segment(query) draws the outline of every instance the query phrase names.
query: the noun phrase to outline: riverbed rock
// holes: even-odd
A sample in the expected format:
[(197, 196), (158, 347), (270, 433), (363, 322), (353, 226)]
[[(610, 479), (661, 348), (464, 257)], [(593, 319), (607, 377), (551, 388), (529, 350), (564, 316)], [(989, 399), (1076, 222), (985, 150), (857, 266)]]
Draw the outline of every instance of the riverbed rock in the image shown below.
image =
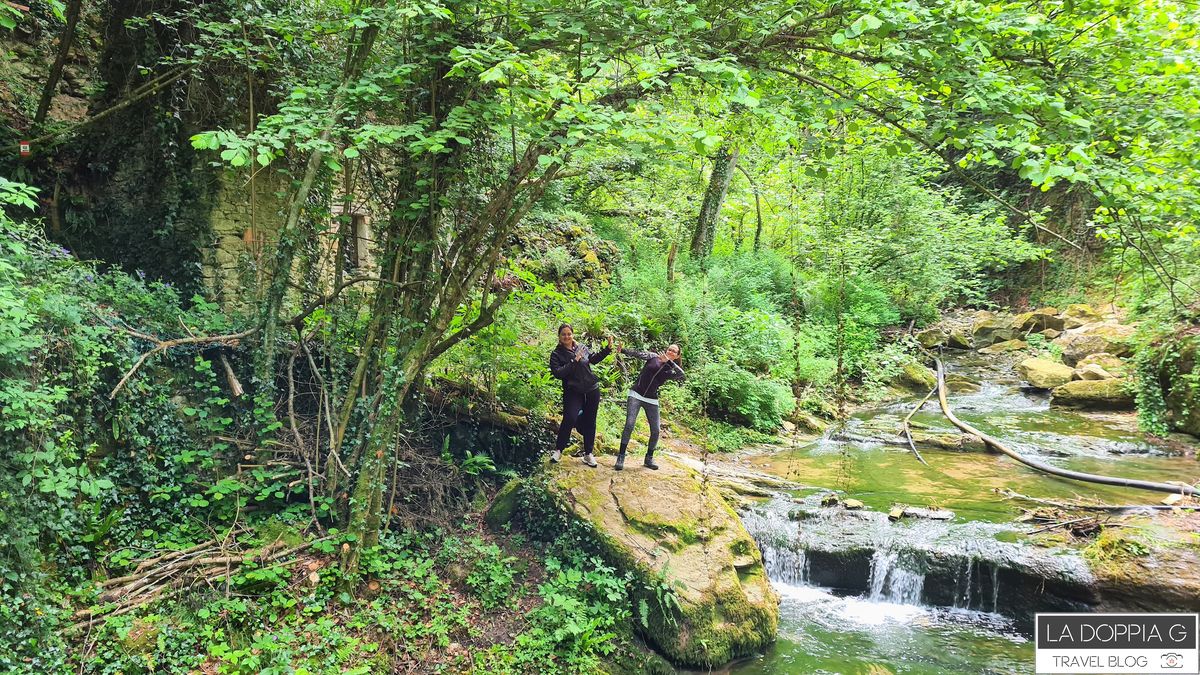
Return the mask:
[(969, 330), (964, 325), (951, 328), (946, 338), (945, 346), (949, 348), (966, 350), (971, 348), (971, 336)]
[(1133, 354), (1130, 342), (1135, 330), (1132, 326), (1112, 323), (1089, 324), (1080, 328), (1069, 330), (1052, 342), (1061, 348), (1064, 362), (1070, 365), (1076, 365), (1080, 360), (1089, 355), (1103, 353), (1119, 357)]
[(1062, 331), (1064, 324), (1064, 320), (1058, 316), (1058, 310), (1052, 307), (1047, 307), (1023, 313), (1015, 316), (1012, 323), (1013, 328), (1023, 332), (1042, 332), (1049, 329)]
[(935, 347), (943, 345), (946, 341), (948, 336), (941, 328), (935, 327), (917, 332), (914, 336), (918, 343), (927, 349), (931, 349)]
[(660, 471), (651, 472), (636, 465), (621, 473), (593, 469), (574, 461), (553, 466), (548, 480), (515, 479), (524, 484), (511, 489), (520, 506), (509, 510), (515, 519), (536, 524), (562, 513), (584, 525), (607, 562), (645, 582), (631, 587), (656, 588), (665, 574), (665, 582), (675, 589), (681, 608), (667, 615), (650, 590), (639, 591), (650, 608), (649, 627), (642, 631), (650, 644), (676, 664), (692, 667), (717, 666), (759, 650), (774, 640), (778, 623), (778, 598), (768, 582), (759, 549), (716, 486), (702, 479), (696, 471), (670, 457), (660, 457)]
[(1018, 332), (1012, 328), (1012, 320), (1006, 317), (992, 316), (987, 318), (977, 319), (974, 323), (972, 328), (973, 344), (985, 347), (998, 343), (1014, 339)]
[(1043, 389), (1052, 389), (1071, 381), (1074, 373), (1072, 367), (1044, 358), (1029, 358), (1019, 363), (1015, 368), (1019, 375), (1033, 387)]
[(1051, 406), (1101, 410), (1132, 410), (1134, 406), (1134, 398), (1127, 390), (1127, 381), (1124, 377), (1102, 380), (1074, 380), (1053, 389), (1051, 393)]
[(945, 381), (949, 390), (954, 393), (975, 393), (980, 391), (982, 386), (979, 381), (959, 373), (953, 373), (945, 376)]
[(1073, 379), (1082, 380), (1102, 380), (1111, 379), (1115, 376), (1099, 365), (1093, 363), (1073, 370)]
[(1104, 317), (1104, 313), (1098, 309), (1090, 305), (1081, 303), (1068, 305), (1062, 313), (1065, 327), (1069, 329), (1081, 326), (1087, 324), (1101, 321)]
[(980, 354), (992, 355), (1022, 350), (1028, 346), (1025, 341), (1017, 339), (1012, 339), (997, 343), (979, 350)]
[(963, 449), (962, 440), (962, 434), (955, 432), (935, 432), (916, 429), (910, 431), (914, 443), (919, 447), (932, 447), (947, 450), (958, 451)]
[(1100, 366), (1104, 370), (1117, 376), (1124, 376), (1127, 368), (1125, 361), (1111, 354), (1102, 352), (1088, 355), (1082, 358), (1075, 364), (1077, 369), (1092, 365)]
[(930, 369), (918, 363), (910, 361), (904, 365), (900, 374), (896, 379), (896, 383), (907, 390), (919, 393), (926, 393), (937, 385), (937, 375)]
[(1052, 340), (1057, 338), (1062, 335), (1062, 331), (1054, 329), (1047, 329), (1043, 330), (1041, 334), (1048, 340)]

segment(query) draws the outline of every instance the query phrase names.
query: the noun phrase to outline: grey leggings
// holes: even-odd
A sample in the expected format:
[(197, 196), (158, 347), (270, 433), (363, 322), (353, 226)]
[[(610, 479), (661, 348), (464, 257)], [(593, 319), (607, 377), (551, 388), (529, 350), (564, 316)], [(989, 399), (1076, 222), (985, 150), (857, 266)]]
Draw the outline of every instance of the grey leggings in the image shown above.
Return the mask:
[(655, 449), (660, 435), (660, 413), (658, 405), (645, 402), (631, 396), (627, 400), (627, 417), (621, 440), (620, 450), (623, 454), (626, 450), (641, 408), (646, 411), (646, 417), (650, 427), (650, 432), (647, 449), (647, 455), (651, 455)]

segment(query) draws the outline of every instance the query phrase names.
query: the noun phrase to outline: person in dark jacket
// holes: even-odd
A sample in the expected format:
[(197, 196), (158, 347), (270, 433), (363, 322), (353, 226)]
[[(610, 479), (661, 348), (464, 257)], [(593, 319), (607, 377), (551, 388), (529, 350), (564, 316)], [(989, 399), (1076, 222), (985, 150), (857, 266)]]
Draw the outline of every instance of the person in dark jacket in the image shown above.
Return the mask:
[(583, 437), (585, 454), (583, 460), (590, 467), (597, 467), (593, 454), (596, 429), (596, 422), (600, 399), (600, 387), (598, 379), (591, 369), (591, 365), (601, 362), (611, 353), (614, 340), (610, 335), (607, 347), (594, 354), (584, 345), (575, 341), (572, 326), (564, 323), (558, 328), (559, 343), (550, 356), (550, 367), (552, 374), (563, 382), (563, 417), (559, 428), (555, 449), (550, 457), (552, 462), (560, 461), (563, 451), (569, 444), (572, 429), (578, 429)]
[(683, 381), (685, 374), (679, 365), (680, 347), (672, 343), (663, 354), (625, 349), (620, 350), (622, 354), (642, 359), (645, 363), (628, 395), (627, 404), (627, 417), (621, 440), (620, 449), (614, 467), (618, 471), (623, 470), (627, 447), (640, 410), (644, 409), (650, 427), (650, 431), (644, 463), (647, 468), (657, 470), (658, 466), (652, 459), (660, 435), (660, 419), (658, 395), (659, 388), (668, 381)]

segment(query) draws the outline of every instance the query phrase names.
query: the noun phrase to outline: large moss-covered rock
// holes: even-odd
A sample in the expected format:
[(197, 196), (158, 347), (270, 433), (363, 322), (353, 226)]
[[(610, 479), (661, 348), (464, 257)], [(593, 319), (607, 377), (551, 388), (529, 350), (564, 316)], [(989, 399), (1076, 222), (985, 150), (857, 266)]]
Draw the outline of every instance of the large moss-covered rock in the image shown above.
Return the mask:
[(1044, 389), (1052, 389), (1072, 380), (1074, 371), (1071, 367), (1043, 358), (1029, 358), (1019, 363), (1015, 368), (1019, 375), (1027, 382), (1034, 387)]
[(999, 316), (985, 316), (981, 318), (977, 318), (972, 327), (973, 341), (975, 345), (984, 347), (1001, 342), (1013, 340), (1019, 332), (1013, 328), (1011, 318)]
[(1127, 371), (1126, 363), (1121, 359), (1111, 354), (1100, 352), (1083, 357), (1076, 364), (1077, 369), (1085, 368), (1090, 365), (1095, 365), (1116, 376), (1124, 376)]
[(1070, 329), (1079, 327), (1087, 324), (1101, 321), (1104, 317), (1103, 312), (1093, 306), (1085, 304), (1071, 304), (1062, 313), (1065, 328)]
[(1013, 328), (1025, 332), (1041, 332), (1049, 329), (1061, 331), (1064, 327), (1064, 319), (1058, 316), (1058, 310), (1052, 307), (1046, 307), (1016, 315), (1012, 322)]
[(1131, 355), (1132, 351), (1131, 340), (1135, 331), (1132, 326), (1113, 323), (1089, 324), (1080, 328), (1069, 330), (1052, 342), (1062, 348), (1063, 361), (1070, 365), (1074, 365), (1088, 355), (1104, 353), (1119, 357)]
[(904, 389), (918, 393), (926, 393), (937, 385), (937, 379), (935, 373), (927, 367), (915, 362), (910, 361), (904, 365), (900, 373), (897, 377), (895, 383)]
[[(629, 462), (625, 471), (616, 473), (604, 464), (596, 470), (570, 460), (554, 467), (546, 488), (548, 501), (590, 529), (603, 556), (610, 563), (633, 573), (649, 590), (662, 582), (675, 589), (681, 608), (667, 615), (648, 589), (649, 623), (644, 636), (658, 651), (679, 665), (710, 668), (759, 650), (774, 640), (778, 623), (778, 599), (765, 574), (760, 551), (738, 517), (714, 485), (683, 464), (664, 457), (658, 459), (660, 471), (644, 470), (637, 460)], [(497, 510), (498, 499), (488, 515)]]
[(1024, 349), (1028, 346), (1026, 342), (1018, 339), (1013, 339), (997, 343), (979, 350), (979, 354), (991, 355), (1017, 351)]
[(1127, 389), (1127, 381), (1123, 377), (1103, 380), (1074, 380), (1053, 389), (1051, 393), (1051, 406), (1101, 410), (1132, 410), (1134, 406), (1134, 399)]

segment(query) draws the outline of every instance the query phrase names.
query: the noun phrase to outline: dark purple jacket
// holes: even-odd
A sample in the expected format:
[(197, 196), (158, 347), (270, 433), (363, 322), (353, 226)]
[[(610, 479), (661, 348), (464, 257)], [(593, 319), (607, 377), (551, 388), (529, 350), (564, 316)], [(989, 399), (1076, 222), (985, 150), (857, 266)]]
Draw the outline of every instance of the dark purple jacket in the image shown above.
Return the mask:
[(652, 352), (644, 352), (623, 348), (622, 353), (628, 356), (632, 356), (646, 361), (632, 388), (639, 395), (648, 399), (657, 399), (659, 388), (668, 381), (681, 381), (685, 379), (684, 371), (673, 361), (661, 357), (657, 354)]
[(570, 391), (584, 393), (591, 391), (599, 386), (599, 380), (592, 371), (590, 366), (604, 360), (612, 352), (607, 346), (599, 352), (592, 354), (584, 344), (576, 342), (576, 350), (581, 352), (585, 358), (578, 362), (574, 360), (575, 352), (560, 345), (556, 346), (550, 356), (550, 368), (553, 376), (563, 381), (564, 391)]

